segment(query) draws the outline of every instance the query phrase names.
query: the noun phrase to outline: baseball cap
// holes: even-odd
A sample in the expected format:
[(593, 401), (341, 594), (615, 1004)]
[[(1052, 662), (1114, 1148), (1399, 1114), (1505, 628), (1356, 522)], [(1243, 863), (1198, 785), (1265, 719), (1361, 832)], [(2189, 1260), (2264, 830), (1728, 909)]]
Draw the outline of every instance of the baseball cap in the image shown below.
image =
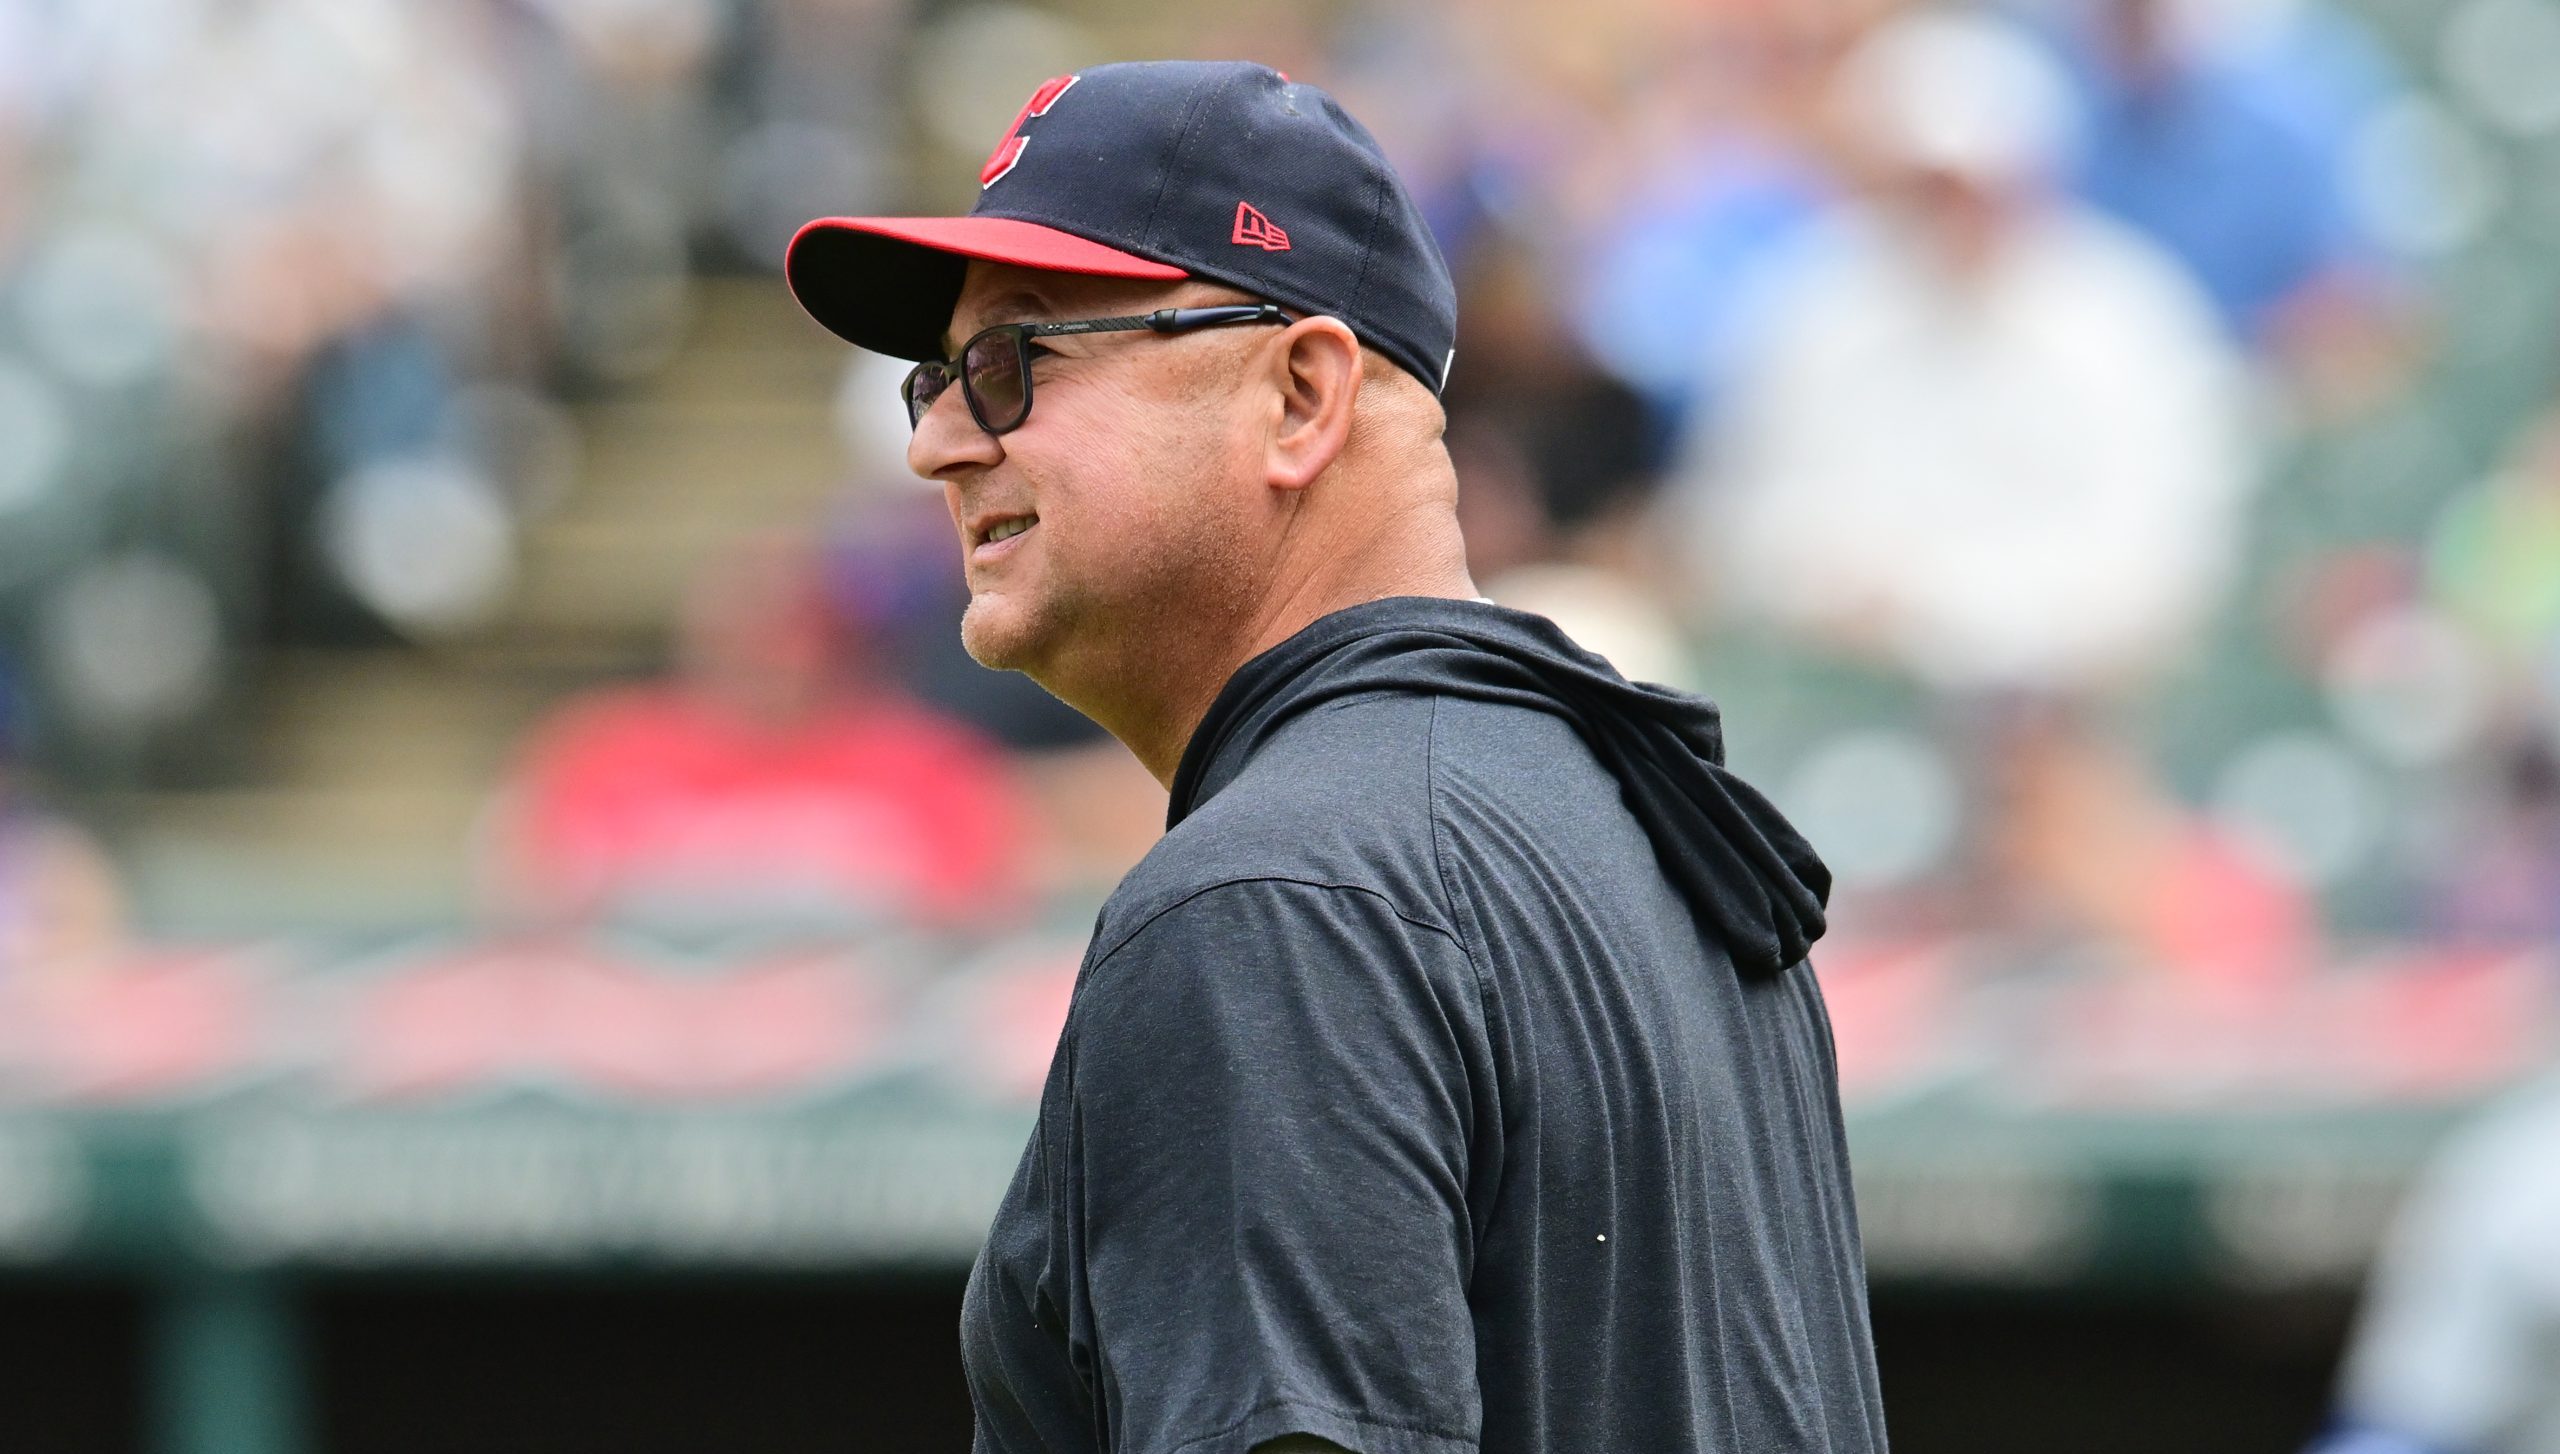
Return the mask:
[(1925, 13), (1889, 23), (1865, 41), (1844, 65), (1841, 79), (1850, 125), (1884, 159), (1994, 185), (2024, 183), (2048, 175), (2065, 162), (2074, 145), (2077, 122), (2068, 79), (2031, 37), (2012, 22), (1969, 14)]
[(1030, 97), (982, 167), (977, 205), (961, 218), (823, 217), (801, 228), (786, 253), (785, 276), (799, 303), (824, 327), (855, 345), (900, 358), (938, 359), (970, 258), (1107, 278), (1216, 280), (1299, 313), (1335, 316), (1362, 341), (1440, 392), (1455, 354), (1456, 294), (1446, 263), (1419, 212), (1373, 137), (1329, 95), (1264, 66), (1240, 62), (1149, 61), (1101, 65), (1044, 82)]

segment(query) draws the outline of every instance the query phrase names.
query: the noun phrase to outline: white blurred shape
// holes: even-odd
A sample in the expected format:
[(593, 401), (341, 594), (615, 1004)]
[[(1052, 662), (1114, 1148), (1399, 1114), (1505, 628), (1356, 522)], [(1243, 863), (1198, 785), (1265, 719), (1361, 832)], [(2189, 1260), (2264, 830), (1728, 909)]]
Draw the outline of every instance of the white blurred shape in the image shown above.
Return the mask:
[(369, 465), (336, 483), (323, 503), (318, 527), (320, 543), (340, 578), (357, 598), (401, 629), (429, 636), (451, 633), (485, 620), (501, 603), (515, 580), (515, 524), (498, 489), (486, 477), (451, 460), (413, 457)]
[(1484, 595), (1508, 607), (1549, 618), (1576, 644), (1600, 656), (1629, 680), (1678, 685), (1691, 675), (1676, 625), (1653, 599), (1621, 577), (1590, 566), (1547, 563), (1515, 570), (1483, 585)]
[(2442, 33), (2442, 70), (2456, 92), (2475, 113), (2510, 133), (2532, 136), (2560, 129), (2560, 8), (2545, 0), (2470, 0), (2457, 11)]
[(208, 702), (216, 684), (222, 642), (217, 603), (205, 581), (183, 563), (155, 551), (137, 550), (98, 559), (78, 570), (46, 600), (39, 617), (41, 651), (51, 679), (69, 710), (83, 721), (112, 730), (131, 732), (181, 719)]
[(1855, 53), (1842, 75), (1844, 104), (1863, 141), (1903, 164), (1994, 182), (2018, 182), (2048, 174), (2075, 146), (2077, 125), (2067, 81), (2054, 63), (2018, 28), (1987, 16), (1927, 12), (1889, 25)]
[(1845, 733), (1821, 743), (1794, 769), (1786, 802), (1789, 814), (1844, 887), (1881, 887), (1909, 881), (1944, 860), (1953, 847), (1960, 820), (1959, 790), (1943, 757), (1927, 743), (1906, 734), (1877, 730)]
[(70, 425), (58, 392), (44, 378), (14, 360), (0, 356), (0, 517), (39, 505), (60, 487), (70, 448)]
[(2476, 239), (2503, 203), (2505, 181), (2498, 163), (2467, 127), (2436, 104), (2411, 97), (2391, 104), (2366, 124), (2353, 141), (2348, 165), (2351, 198), (2375, 234), (2392, 246), (2422, 257), (2446, 254)]
[(356, 150), (370, 211), (367, 235), (374, 262), (397, 287), (423, 287), (464, 274), (461, 265), (478, 259), (505, 225), (514, 165), (514, 138), (496, 101), (478, 89), (458, 83), (439, 87), (382, 116), (366, 129)]
[(2212, 795), (2214, 815), (2224, 826), (2263, 851), (2302, 881), (2316, 885), (2336, 882), (2361, 866), (2375, 849), (2382, 824), (2377, 792), (2366, 769), (2333, 740), (2311, 733), (2279, 733), (2264, 737), (2241, 751), (2221, 770)]
[(990, 152), (1034, 90), (1047, 78), (1071, 72), (1093, 46), (1083, 31), (1058, 16), (1017, 4), (988, 4), (956, 8), (925, 24), (914, 45), (913, 91), (923, 125), (937, 143), (973, 157)]
[(1701, 553), (1700, 567), (1743, 611), (1853, 639), (1950, 688), (2073, 690), (2148, 671), (2180, 647), (2227, 586), (2237, 552), (2240, 509), (2254, 478), (2238, 358), (2194, 283), (2150, 243), (2103, 218), (2062, 208), (2021, 221), (1984, 274), (1957, 290), (1903, 230), (1856, 213), (1816, 234), (1771, 295), (1772, 316), (1784, 318), (1751, 352), (1720, 405), (1721, 437), (1683, 485), (1698, 522), (1683, 540)]
[(2337, 719), (2358, 742), (2389, 759), (2412, 766), (2442, 761), (2474, 743), (2485, 726), (2492, 684), (2477, 648), (2462, 631), (2438, 612), (2413, 608), (2376, 614), (2352, 629), (2323, 665), (2323, 683)]
[(129, 229), (92, 223), (56, 234), (31, 260), (22, 287), (20, 310), (28, 340), (50, 366), (67, 378), (100, 388), (135, 382), (167, 364), (175, 349), (181, 286), (169, 259), (150, 239)]
[(711, 0), (530, 0), (530, 7), (543, 13), (594, 59), (612, 60), (641, 54), (689, 60), (704, 52), (717, 37), (720, 23), (719, 7)]
[(831, 414), (837, 435), (858, 477), (866, 483), (910, 481), (921, 487), (937, 487), (913, 474), (907, 465), (907, 449), (912, 432), (900, 388), (913, 363), (866, 350), (851, 349), (838, 385)]

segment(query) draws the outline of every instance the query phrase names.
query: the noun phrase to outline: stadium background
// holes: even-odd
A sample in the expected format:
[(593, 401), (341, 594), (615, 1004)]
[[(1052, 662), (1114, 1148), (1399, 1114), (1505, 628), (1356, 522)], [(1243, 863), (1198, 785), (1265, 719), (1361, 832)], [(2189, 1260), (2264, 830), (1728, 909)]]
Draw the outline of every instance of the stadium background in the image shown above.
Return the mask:
[[(0, 1447), (49, 1452), (958, 1448), (967, 1428), (952, 1332), (960, 1274), (1017, 1149), (1091, 909), (1156, 829), (1161, 793), (1039, 696), (957, 659), (948, 524), (901, 468), (894, 368), (852, 359), (790, 305), (775, 270), (792, 227), (820, 213), (965, 209), (982, 153), (1040, 79), (1120, 55), (1251, 55), (1335, 91), (1379, 131), (1439, 227), (1466, 294), (1451, 412), (1479, 578), (1646, 676), (1690, 683), (1725, 703), (1736, 765), (1779, 797), (1841, 871), (1840, 929), (1817, 957), (1839, 1021), (1893, 1433), (1902, 1450), (2298, 1449), (2320, 1429), (2362, 1279), (2409, 1180), (2449, 1125), (2546, 1065), (2560, 1020), (2560, 440), (2547, 425), (2560, 305), (2560, 8), (2546, 0), (2058, 0), (1964, 13), (2010, 29), (1913, 32), (1890, 0), (1172, 6), (866, 0), (0, 0)], [(1815, 559), (1858, 522), (1844, 440), (1881, 440), (1920, 503), (1871, 602), (1832, 613), (1719, 543)], [(1949, 352), (1876, 347), (1822, 298), (1885, 297), (1933, 317), (1986, 295), (2043, 299)], [(2051, 394), (2008, 396), (2054, 339), (2122, 339)], [(2131, 488), (2113, 550), (2043, 504)], [(2031, 560), (2068, 561), (2069, 600), (2027, 579), (1971, 590)], [(2096, 599), (2130, 601), (2115, 638), (2071, 634)], [(1906, 243), (1972, 259), (1946, 275), (1892, 265)]]

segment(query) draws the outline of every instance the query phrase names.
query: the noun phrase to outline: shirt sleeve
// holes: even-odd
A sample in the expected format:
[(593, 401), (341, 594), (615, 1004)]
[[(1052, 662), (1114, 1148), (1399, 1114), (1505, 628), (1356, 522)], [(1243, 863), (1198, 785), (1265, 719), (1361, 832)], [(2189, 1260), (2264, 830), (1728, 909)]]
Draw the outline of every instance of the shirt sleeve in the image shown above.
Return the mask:
[(1065, 1188), (1090, 1331), (1090, 1374), (1114, 1454), (1239, 1454), (1292, 1432), (1319, 1435), (1359, 1454), (1458, 1454), (1475, 1449), (1481, 1417), (1467, 1288), (1472, 1253), (1467, 1176), (1481, 1070), (1483, 1004), (1466, 954), (1441, 931), (1404, 921), (1384, 899), (1360, 890), (1261, 880), (1213, 888), (1162, 914), (1088, 972), (1067, 1035), (1072, 1106)]

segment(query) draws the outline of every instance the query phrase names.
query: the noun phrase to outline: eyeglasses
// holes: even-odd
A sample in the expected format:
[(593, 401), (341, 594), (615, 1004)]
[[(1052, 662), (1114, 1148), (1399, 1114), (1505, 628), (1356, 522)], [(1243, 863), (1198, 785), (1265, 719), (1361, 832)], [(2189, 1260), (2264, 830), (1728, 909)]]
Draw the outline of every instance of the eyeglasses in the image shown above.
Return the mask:
[(900, 387), (913, 428), (956, 379), (973, 418), (990, 435), (1001, 435), (1022, 426), (1031, 410), (1033, 339), (1145, 329), (1164, 336), (1207, 328), (1252, 323), (1291, 324), (1298, 321), (1276, 305), (1263, 304), (1164, 309), (1143, 315), (1042, 323), (1003, 323), (986, 328), (970, 338), (955, 359), (922, 361), (908, 374)]

